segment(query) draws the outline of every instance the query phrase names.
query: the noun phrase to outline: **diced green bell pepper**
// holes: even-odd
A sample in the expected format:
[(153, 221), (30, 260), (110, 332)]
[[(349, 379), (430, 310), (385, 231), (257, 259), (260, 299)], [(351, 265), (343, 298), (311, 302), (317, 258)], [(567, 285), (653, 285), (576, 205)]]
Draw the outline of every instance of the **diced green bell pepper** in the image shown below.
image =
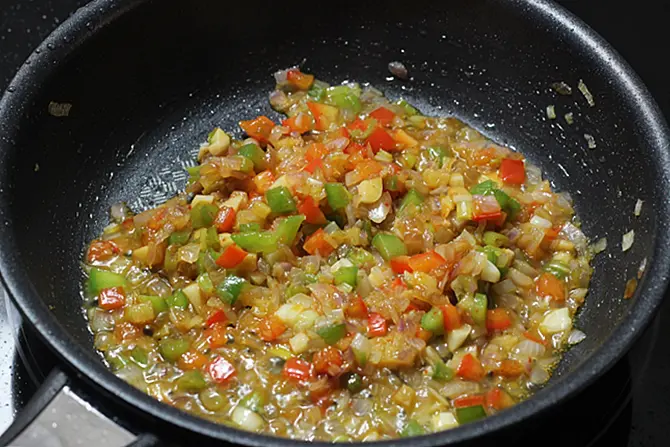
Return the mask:
[(343, 185), (339, 183), (325, 183), (325, 189), (328, 203), (333, 210), (337, 210), (342, 209), (346, 207), (350, 201), (349, 193)]
[(259, 253), (261, 252), (267, 254), (274, 252), (278, 249), (278, 238), (273, 232), (265, 231), (260, 232), (250, 231), (251, 232), (233, 234), (231, 237), (238, 246), (246, 251), (254, 253)]
[(247, 283), (246, 279), (233, 275), (227, 277), (217, 286), (216, 291), (219, 297), (225, 302), (232, 305), (236, 302), (244, 288)]
[(404, 99), (400, 99), (395, 103), (400, 106), (404, 109), (406, 114), (409, 116), (413, 116), (418, 114), (419, 113), (417, 109), (410, 104)]
[(201, 371), (195, 370), (190, 370), (192, 371), (187, 371), (180, 377), (176, 381), (178, 389), (182, 391), (189, 392), (197, 392), (207, 387), (207, 384)]
[(291, 283), (291, 285), (290, 283), (286, 289), (285, 296), (286, 300), (287, 299), (291, 297), (300, 293), (309, 294), (309, 290), (305, 285), (301, 284), (299, 284)]
[(137, 324), (143, 324), (149, 322), (155, 318), (155, 313), (153, 309), (153, 305), (150, 303), (138, 303), (129, 306), (125, 308), (124, 313), (124, 317), (132, 323)]
[(124, 367), (128, 364), (129, 360), (127, 356), (116, 350), (111, 351), (107, 351), (105, 354), (105, 359), (109, 364), (112, 370), (115, 371), (120, 369)]
[(384, 187), (384, 189), (390, 191), (395, 192), (400, 191), (401, 187), (399, 179), (397, 175), (390, 175), (392, 176), (385, 177), (383, 181)]
[(180, 290), (176, 290), (171, 296), (166, 299), (168, 306), (182, 309), (186, 309), (188, 307), (189, 303), (187, 296)]
[(182, 231), (177, 231), (170, 234), (168, 241), (169, 245), (183, 245), (188, 242), (192, 232), (191, 230), (184, 230)]
[(265, 157), (265, 153), (258, 145), (251, 143), (241, 146), (238, 151), (238, 154), (243, 156), (250, 160), (253, 164), (256, 171), (262, 171), (267, 165)]
[(492, 195), (497, 188), (497, 184), (491, 180), (487, 180), (476, 185), (470, 189), (470, 193), (474, 195)]
[(151, 303), (154, 310), (155, 314), (159, 314), (161, 312), (168, 310), (168, 306), (166, 300), (163, 298), (158, 296), (140, 295), (138, 298), (140, 302), (147, 302)]
[(401, 153), (399, 160), (404, 169), (413, 169), (416, 164), (418, 160), (416, 155), (407, 150), (406, 150)]
[(305, 221), (305, 215), (295, 215), (280, 220), (275, 229), (274, 232), (278, 242), (290, 246), (292, 245), (300, 228), (301, 224)]
[(416, 189), (412, 188), (406, 194), (403, 198), (401, 202), (399, 210), (402, 212), (409, 209), (413, 208), (417, 208), (421, 206), (424, 202), (424, 198), (422, 194), (417, 191)]
[(433, 366), (432, 378), (443, 381), (451, 381), (454, 377), (454, 370), (446, 365), (443, 361), (437, 361)]
[(561, 261), (557, 260), (552, 260), (544, 266), (544, 270), (547, 272), (552, 274), (561, 280), (565, 278), (570, 274), (570, 270), (569, 266), (565, 263)]
[(425, 434), (425, 430), (416, 420), (412, 419), (407, 424), (404, 428), (401, 433), (401, 437), (410, 437), (419, 436)]
[(503, 211), (507, 212), (507, 218), (511, 220), (514, 218), (521, 209), (519, 202), (512, 198), (507, 194), (504, 191), (496, 189), (494, 192), (494, 196), (500, 205)]
[(491, 231), (486, 231), (483, 236), (484, 243), (490, 246), (497, 247), (501, 247), (507, 245), (509, 242), (509, 238), (503, 234)]
[(325, 95), (326, 90), (327, 86), (322, 85), (317, 82), (314, 82), (306, 94), (316, 101), (321, 101)]
[(442, 310), (438, 307), (434, 306), (430, 311), (424, 314), (421, 320), (421, 327), (426, 330), (432, 332), (436, 335), (443, 334), (444, 330), (444, 316)]
[(220, 246), (220, 242), (216, 228), (212, 226), (212, 227), (207, 228), (205, 240), (208, 248), (215, 250), (219, 250)]
[(473, 305), (470, 311), (471, 316), (476, 325), (482, 326), (485, 325), (488, 305), (488, 300), (486, 295), (481, 293), (476, 293), (474, 296)]
[(159, 341), (159, 350), (164, 359), (168, 361), (173, 362), (177, 361), (181, 355), (187, 352), (190, 347), (190, 343), (186, 340), (181, 338), (167, 338)]
[(362, 106), (360, 100), (355, 90), (347, 86), (334, 86), (336, 87), (331, 87), (326, 90), (326, 101), (331, 104), (343, 109), (351, 110), (356, 115), (361, 112)]
[(242, 398), (239, 403), (242, 406), (257, 413), (262, 413), (264, 407), (266, 403), (266, 399), (262, 393), (258, 391), (253, 391)]
[(188, 182), (189, 185), (194, 183), (199, 180), (201, 167), (199, 164), (198, 166), (188, 167), (187, 166), (186, 170), (189, 175)]
[(239, 229), (241, 233), (252, 232), (259, 232), (261, 231), (261, 227), (259, 223), (253, 222), (251, 223), (246, 223), (239, 225)]
[(178, 252), (180, 247), (176, 245), (169, 245), (166, 249), (163, 264), (163, 268), (165, 271), (170, 273), (176, 271), (178, 266), (179, 260)]
[(214, 223), (216, 216), (218, 212), (218, 207), (212, 204), (200, 203), (191, 209), (190, 215), (193, 228), (198, 229), (208, 227)]
[(372, 239), (372, 244), (379, 252), (386, 262), (395, 257), (407, 255), (407, 249), (404, 243), (401, 239), (394, 235), (383, 233), (379, 233)]
[(357, 281), (358, 267), (354, 266), (349, 266), (347, 267), (341, 267), (333, 273), (334, 280), (336, 285), (339, 285), (345, 283), (351, 285), (352, 287), (356, 287)]
[(89, 280), (88, 278), (90, 292), (94, 295), (98, 295), (102, 289), (116, 287), (127, 287), (127, 283), (126, 278), (122, 275), (114, 273), (110, 271), (104, 270), (97, 268), (92, 268), (89, 274)]
[(266, 197), (268, 204), (273, 212), (279, 214), (283, 214), (295, 212), (297, 208), (295, 201), (288, 188), (284, 186), (280, 186), (268, 190), (266, 193)]
[(327, 326), (320, 328), (316, 331), (318, 335), (322, 337), (325, 342), (330, 345), (334, 344), (346, 335), (346, 326), (343, 322), (342, 324), (336, 324)]
[(132, 349), (131, 353), (131, 357), (134, 362), (143, 367), (148, 365), (148, 355), (147, 351), (143, 348), (137, 346)]
[(483, 253), (486, 254), (488, 260), (493, 263), (495, 264), (499, 255), (502, 251), (500, 249), (491, 245), (487, 245), (483, 247), (482, 247), (476, 250), (483, 252)]
[(199, 287), (202, 291), (209, 294), (214, 293), (215, 288), (213, 283), (208, 273), (205, 272), (199, 275), (196, 280)]
[(456, 413), (456, 418), (460, 424), (471, 422), (481, 419), (485, 418), (487, 415), (482, 405), (476, 405), (471, 407), (457, 408), (455, 409)]

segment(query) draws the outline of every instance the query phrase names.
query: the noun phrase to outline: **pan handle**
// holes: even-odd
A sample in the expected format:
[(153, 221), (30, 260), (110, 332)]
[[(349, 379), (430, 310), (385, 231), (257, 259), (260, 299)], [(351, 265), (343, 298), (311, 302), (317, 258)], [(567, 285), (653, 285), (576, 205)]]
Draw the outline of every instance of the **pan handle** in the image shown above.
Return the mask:
[(98, 447), (153, 447), (159, 445), (158, 439), (150, 434), (135, 435), (97, 410), (75, 391), (68, 376), (56, 367), (49, 375), (31, 400), (19, 414), (14, 422), (0, 437), (0, 446), (27, 447), (45, 447), (56, 446), (71, 447), (85, 445), (94, 445)]

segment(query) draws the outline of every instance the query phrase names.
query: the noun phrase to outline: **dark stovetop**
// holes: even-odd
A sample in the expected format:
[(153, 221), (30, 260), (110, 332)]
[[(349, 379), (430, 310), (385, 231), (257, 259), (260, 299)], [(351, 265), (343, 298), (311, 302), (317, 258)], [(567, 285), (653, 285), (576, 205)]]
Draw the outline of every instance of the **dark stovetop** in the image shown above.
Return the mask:
[[(661, 446), (670, 444), (670, 335), (670, 325), (663, 324), (670, 319), (670, 300), (666, 300), (652, 327), (636, 346), (632, 352), (600, 381), (577, 399), (577, 408), (580, 401), (599, 401), (603, 403), (596, 415), (575, 413), (570, 428), (575, 435), (569, 445), (579, 446), (583, 445), (617, 447)], [(657, 59), (664, 54), (670, 41), (665, 30), (665, 18), (670, 15), (670, 0), (646, 0), (643, 7), (632, 7), (629, 1), (617, 6), (610, 0), (561, 0), (562, 4), (581, 17), (609, 41), (631, 64), (647, 85), (668, 117), (670, 117), (670, 85), (666, 81), (667, 74), (658, 66)], [(31, 332), (22, 329), (18, 315), (5, 300), (4, 296), (0, 296), (0, 397), (0, 433), (5, 429), (32, 394), (54, 361)], [(3, 0), (0, 10), (0, 91), (4, 89), (20, 64), (46, 35), (86, 0)], [(584, 440), (575, 433), (589, 431)]]

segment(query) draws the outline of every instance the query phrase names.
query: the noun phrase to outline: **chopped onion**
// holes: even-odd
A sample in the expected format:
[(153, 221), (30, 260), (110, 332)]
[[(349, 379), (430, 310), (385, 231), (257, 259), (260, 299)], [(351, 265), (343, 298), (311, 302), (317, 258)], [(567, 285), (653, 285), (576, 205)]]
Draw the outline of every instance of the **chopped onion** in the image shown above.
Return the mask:
[(463, 344), (470, 334), (472, 328), (469, 324), (465, 324), (459, 328), (453, 330), (448, 333), (447, 338), (447, 345), (449, 349), (452, 353), (456, 351)]
[(481, 280), (492, 283), (497, 283), (500, 279), (501, 275), (499, 269), (492, 262), (487, 259), (484, 263), (484, 266), (481, 273)]
[(634, 215), (636, 216), (640, 216), (643, 204), (643, 201), (639, 199), (638, 199), (635, 206), (634, 211)]
[(578, 88), (583, 95), (587, 101), (587, 102), (591, 107), (595, 106), (595, 101), (593, 96), (584, 82), (580, 79), (578, 83)]
[(296, 68), (294, 67), (288, 67), (290, 68), (283, 69), (276, 72), (274, 74), (275, 79), (277, 84), (281, 84), (287, 82), (287, 74), (289, 70)]
[(601, 238), (595, 243), (590, 246), (591, 250), (594, 254), (597, 254), (603, 252), (607, 247), (607, 239), (605, 238)]
[(125, 203), (120, 202), (111, 206), (110, 211), (111, 216), (113, 220), (117, 222), (121, 222), (128, 217), (129, 211)]
[(535, 385), (539, 385), (543, 384), (548, 381), (550, 377), (548, 372), (544, 369), (536, 365), (531, 371), (529, 378), (530, 382)]
[(440, 389), (440, 394), (448, 398), (454, 398), (464, 394), (474, 393), (478, 393), (480, 390), (480, 386), (478, 383), (474, 382), (455, 380), (448, 382)]
[(566, 83), (562, 81), (558, 81), (560, 82), (555, 82), (551, 84), (552, 89), (561, 95), (571, 95), (572, 93), (572, 88)]
[(351, 407), (354, 414), (359, 417), (371, 414), (373, 409), (373, 404), (371, 400), (362, 398), (352, 399)]
[(571, 328), (572, 324), (572, 320), (570, 316), (568, 308), (561, 308), (550, 311), (546, 314), (540, 325), (541, 330), (546, 333), (551, 334), (564, 331)]
[(571, 112), (564, 114), (564, 118), (566, 122), (568, 125), (572, 125), (574, 122), (573, 113)]
[(641, 278), (643, 275), (647, 265), (647, 258), (645, 257), (640, 264), (637, 274), (638, 279), (642, 279)]
[(622, 251), (626, 251), (630, 249), (634, 242), (634, 230), (631, 230), (623, 235), (622, 240)]
[(530, 221), (531, 224), (537, 227), (548, 229), (552, 227), (552, 223), (548, 220), (536, 215), (533, 215)]
[(495, 294), (500, 295), (510, 294), (516, 291), (516, 286), (514, 282), (510, 279), (506, 279), (498, 283), (493, 286), (492, 289)]
[(231, 420), (244, 429), (250, 431), (256, 431), (263, 427), (265, 422), (258, 414), (251, 410), (240, 405), (238, 405), (232, 413)]
[(407, 69), (404, 64), (398, 61), (393, 61), (388, 64), (388, 68), (391, 73), (395, 76), (399, 78), (404, 80), (408, 79), (408, 73)]
[(584, 137), (587, 143), (589, 149), (594, 149), (597, 147), (595, 139), (592, 135), (584, 133)]
[(542, 173), (539, 167), (527, 163), (525, 167), (526, 171), (526, 184), (533, 185), (538, 184), (542, 182)]
[(392, 203), (392, 199), (388, 191), (383, 193), (381, 198), (375, 203), (371, 207), (368, 212), (368, 216), (370, 220), (378, 224), (384, 221), (388, 215), (391, 209)]
[(578, 344), (586, 338), (586, 334), (583, 332), (577, 329), (573, 329), (570, 333), (566, 342), (570, 345)]
[(552, 104), (553, 105), (548, 105), (546, 108), (546, 112), (548, 119), (552, 120), (556, 118), (555, 106)]
[(559, 235), (563, 237), (573, 243), (578, 252), (583, 252), (587, 247), (588, 241), (586, 237), (581, 230), (571, 223), (569, 222), (563, 226)]
[(518, 270), (514, 268), (510, 268), (507, 275), (509, 279), (510, 279), (518, 286), (524, 288), (528, 288), (532, 287), (534, 283), (532, 279)]
[(521, 358), (528, 358), (526, 357), (537, 358), (543, 356), (546, 350), (546, 349), (542, 344), (526, 339), (525, 339), (520, 342), (512, 349), (512, 353), (517, 356)]

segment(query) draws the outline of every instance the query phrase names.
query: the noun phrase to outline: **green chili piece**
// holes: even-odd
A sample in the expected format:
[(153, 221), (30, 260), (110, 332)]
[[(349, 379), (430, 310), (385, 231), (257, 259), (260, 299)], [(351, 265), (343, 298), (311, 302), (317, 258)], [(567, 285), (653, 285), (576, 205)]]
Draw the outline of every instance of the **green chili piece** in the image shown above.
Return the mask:
[(326, 102), (327, 102), (340, 108), (351, 110), (356, 115), (361, 112), (362, 106), (360, 100), (354, 89), (348, 86), (334, 86), (336, 87), (331, 87), (326, 90)]
[(166, 301), (164, 298), (157, 296), (140, 295), (138, 298), (140, 302), (150, 302), (154, 310), (155, 314), (168, 310), (168, 306)]
[(419, 207), (423, 204), (424, 200), (423, 195), (413, 188), (406, 193), (401, 202), (399, 210), (402, 212), (409, 208), (415, 207)]
[(412, 419), (407, 424), (404, 428), (401, 433), (401, 437), (410, 437), (419, 436), (425, 434), (425, 430), (416, 420)]
[(477, 293), (474, 295), (474, 299), (472, 307), (470, 311), (471, 316), (476, 325), (484, 326), (486, 322), (486, 317), (488, 305), (488, 300), (486, 295), (482, 293)]
[(369, 266), (373, 266), (375, 262), (374, 257), (371, 253), (364, 249), (359, 247), (354, 247), (347, 255), (347, 257), (352, 263), (358, 267)]
[(505, 246), (509, 244), (509, 238), (503, 234), (491, 231), (486, 231), (483, 236), (483, 240), (486, 245), (496, 247), (500, 247)]
[(570, 270), (569, 266), (565, 263), (561, 261), (554, 259), (544, 266), (544, 270), (547, 272), (552, 274), (561, 280), (565, 278), (570, 274)]
[(266, 193), (266, 197), (268, 204), (273, 212), (279, 214), (284, 214), (296, 211), (296, 203), (288, 188), (284, 186), (280, 186), (268, 190)]
[(240, 224), (239, 229), (240, 233), (253, 232), (260, 232), (262, 229), (259, 223), (253, 222), (252, 223), (248, 223)]
[(407, 249), (404, 243), (401, 239), (394, 235), (383, 233), (379, 233), (372, 239), (372, 244), (379, 252), (386, 262), (395, 257), (407, 255)]
[(290, 246), (292, 245), (301, 226), (305, 219), (305, 215), (295, 215), (280, 220), (275, 229), (274, 232), (278, 242)]
[(238, 154), (245, 157), (250, 160), (253, 164), (256, 171), (261, 171), (266, 168), (267, 164), (265, 157), (265, 153), (257, 144), (252, 143), (241, 146), (238, 151)]
[(231, 237), (238, 246), (246, 251), (254, 253), (259, 253), (261, 252), (267, 254), (274, 252), (278, 249), (278, 242), (277, 237), (273, 232), (265, 231), (260, 232), (250, 231), (250, 232), (234, 234)]
[(197, 392), (207, 387), (207, 383), (204, 378), (203, 374), (197, 370), (192, 370), (190, 371), (186, 371), (182, 376), (177, 379), (176, 383), (179, 390), (187, 392)]
[(453, 379), (455, 374), (453, 369), (449, 367), (442, 361), (437, 361), (433, 366), (432, 378), (443, 381), (449, 381)]
[(132, 349), (131, 354), (131, 359), (139, 365), (143, 367), (148, 365), (148, 354), (146, 350), (138, 346), (137, 346)]
[(410, 104), (404, 99), (400, 99), (395, 103), (400, 106), (404, 109), (406, 114), (409, 116), (413, 116), (418, 114), (419, 113), (417, 109)]
[(488, 180), (478, 184), (470, 189), (470, 193), (474, 195), (489, 195), (493, 194), (496, 189), (497, 185), (494, 181)]
[(197, 283), (200, 289), (204, 292), (210, 294), (214, 293), (214, 286), (208, 273), (201, 273), (197, 278)]

